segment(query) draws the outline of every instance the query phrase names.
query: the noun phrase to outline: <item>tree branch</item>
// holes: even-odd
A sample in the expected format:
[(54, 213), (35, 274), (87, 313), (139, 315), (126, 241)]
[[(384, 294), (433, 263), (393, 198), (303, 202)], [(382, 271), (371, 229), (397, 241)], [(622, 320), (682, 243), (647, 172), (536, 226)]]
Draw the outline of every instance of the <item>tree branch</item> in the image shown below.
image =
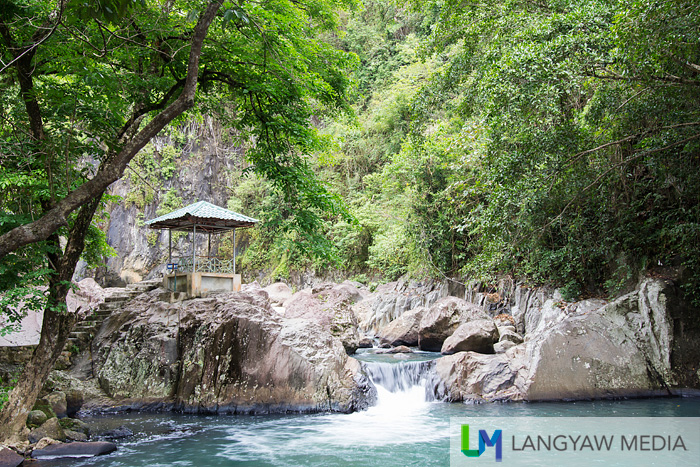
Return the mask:
[(193, 31), (186, 79), (182, 92), (176, 100), (158, 114), (113, 156), (105, 159), (94, 177), (69, 194), (50, 209), (39, 219), (31, 223), (20, 226), (0, 236), (0, 258), (17, 249), (28, 244), (44, 240), (59, 228), (67, 223), (66, 218), (71, 212), (101, 195), (108, 186), (121, 177), (129, 161), (162, 129), (175, 118), (193, 106), (199, 71), (199, 62), (204, 41), (223, 0), (211, 0), (200, 17)]

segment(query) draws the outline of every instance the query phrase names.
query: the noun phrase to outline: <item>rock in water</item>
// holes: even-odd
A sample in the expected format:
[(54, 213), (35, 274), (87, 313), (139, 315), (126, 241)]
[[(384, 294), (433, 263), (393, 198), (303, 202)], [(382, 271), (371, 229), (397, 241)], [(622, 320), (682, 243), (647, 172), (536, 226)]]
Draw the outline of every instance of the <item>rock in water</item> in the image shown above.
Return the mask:
[(21, 465), (25, 458), (14, 451), (8, 448), (2, 447), (0, 450), (0, 467), (17, 467)]
[(424, 313), (421, 319), (419, 329), (419, 340), (418, 345), (423, 350), (436, 351), (440, 351), (443, 343), (461, 324), (472, 320), (481, 319), (487, 320), (491, 318), (479, 307), (462, 299), (454, 297), (446, 297), (437, 301), (428, 311)]
[(104, 441), (98, 442), (75, 442), (64, 444), (58, 444), (50, 445), (42, 449), (32, 451), (32, 457), (37, 459), (48, 458), (75, 457), (88, 457), (108, 454), (117, 450), (117, 446), (113, 443)]
[(358, 330), (358, 323), (352, 308), (355, 303), (363, 299), (361, 291), (349, 283), (345, 283), (337, 285), (310, 291), (302, 291), (295, 294), (285, 304), (285, 318), (302, 318), (311, 320), (317, 323), (332, 334), (340, 339), (348, 354), (354, 353), (359, 346), (360, 336)]
[(506, 399), (517, 400), (522, 398), (522, 388), (515, 384), (520, 367), (517, 362), (504, 354), (487, 355), (474, 352), (459, 352), (455, 354), (443, 357), (437, 360), (436, 371), (441, 380), (445, 383), (446, 393), (441, 395), (445, 399), (451, 401), (474, 400), (501, 400)]
[(485, 319), (487, 320), (476, 320), (470, 321), (459, 326), (452, 335), (445, 340), (441, 349), (442, 354), (447, 355), (462, 351), (472, 351), (484, 354), (494, 354), (494, 343), (498, 341), (499, 335), (498, 330), (493, 320)]
[(128, 399), (123, 404), (133, 407), (170, 407), (188, 412), (257, 413), (330, 410), (347, 412), (362, 409), (373, 403), (376, 393), (357, 361), (348, 357), (341, 342), (319, 324), (307, 319), (289, 319), (281, 317), (271, 309), (265, 293), (233, 293), (202, 299), (195, 299), (175, 304), (159, 302), (156, 293), (143, 294), (129, 303), (127, 308), (107, 319), (95, 343), (98, 353), (96, 372), (102, 387), (111, 397)]
[(122, 425), (114, 429), (109, 430), (102, 433), (98, 435), (98, 439), (107, 440), (117, 440), (127, 438), (133, 436), (134, 432), (126, 426)]
[(402, 345), (396, 347), (388, 349), (381, 349), (376, 351), (375, 354), (394, 354), (407, 353), (411, 353), (413, 352), (409, 347)]
[(400, 316), (384, 326), (380, 328), (377, 334), (380, 338), (382, 343), (387, 343), (393, 346), (405, 345), (406, 346), (418, 346), (419, 329), (422, 316), (428, 310), (424, 307), (417, 307), (412, 310), (406, 311)]

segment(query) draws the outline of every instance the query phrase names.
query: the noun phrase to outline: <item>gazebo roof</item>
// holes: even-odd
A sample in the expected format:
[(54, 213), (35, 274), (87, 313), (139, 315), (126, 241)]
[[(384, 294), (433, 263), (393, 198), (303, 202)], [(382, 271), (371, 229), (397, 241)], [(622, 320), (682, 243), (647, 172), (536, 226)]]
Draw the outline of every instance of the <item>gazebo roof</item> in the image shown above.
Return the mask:
[(186, 231), (190, 231), (195, 226), (200, 230), (213, 233), (220, 232), (236, 228), (252, 227), (258, 220), (223, 208), (204, 201), (198, 202), (145, 222), (152, 229), (168, 229)]

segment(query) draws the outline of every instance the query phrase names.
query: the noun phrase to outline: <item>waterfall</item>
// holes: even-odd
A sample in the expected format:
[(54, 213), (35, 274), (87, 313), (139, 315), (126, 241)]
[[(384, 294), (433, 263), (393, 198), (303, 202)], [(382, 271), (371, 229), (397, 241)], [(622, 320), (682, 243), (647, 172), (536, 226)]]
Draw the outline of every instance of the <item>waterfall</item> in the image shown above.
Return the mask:
[(411, 400), (417, 403), (429, 402), (438, 399), (440, 382), (435, 372), (435, 361), (415, 361), (391, 363), (383, 362), (362, 362), (368, 376), (377, 388), (378, 392), (378, 405), (394, 400), (401, 399), (407, 402)]

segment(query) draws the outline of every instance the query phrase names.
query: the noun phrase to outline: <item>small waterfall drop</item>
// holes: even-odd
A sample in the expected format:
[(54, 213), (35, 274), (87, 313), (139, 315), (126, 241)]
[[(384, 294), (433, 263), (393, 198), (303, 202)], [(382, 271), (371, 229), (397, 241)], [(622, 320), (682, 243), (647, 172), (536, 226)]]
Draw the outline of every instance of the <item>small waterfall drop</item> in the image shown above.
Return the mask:
[(362, 363), (368, 376), (374, 384), (378, 392), (377, 406), (397, 402), (418, 405), (438, 400), (436, 396), (439, 392), (439, 380), (435, 372), (435, 360), (422, 361), (378, 362), (366, 361)]

